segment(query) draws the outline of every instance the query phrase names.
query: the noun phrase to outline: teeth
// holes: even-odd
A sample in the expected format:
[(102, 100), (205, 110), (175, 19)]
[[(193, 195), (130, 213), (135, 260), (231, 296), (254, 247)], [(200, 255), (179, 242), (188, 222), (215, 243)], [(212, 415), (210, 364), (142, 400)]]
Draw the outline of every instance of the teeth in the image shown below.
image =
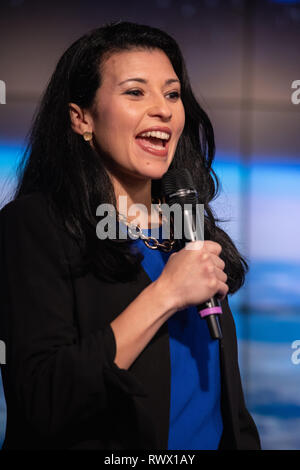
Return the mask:
[(139, 136), (144, 137), (154, 137), (159, 139), (168, 140), (169, 140), (170, 136), (169, 134), (164, 132), (158, 131), (150, 131), (139, 134)]
[(162, 150), (164, 150), (164, 147), (159, 145), (152, 144), (148, 144), (148, 147), (155, 149)]

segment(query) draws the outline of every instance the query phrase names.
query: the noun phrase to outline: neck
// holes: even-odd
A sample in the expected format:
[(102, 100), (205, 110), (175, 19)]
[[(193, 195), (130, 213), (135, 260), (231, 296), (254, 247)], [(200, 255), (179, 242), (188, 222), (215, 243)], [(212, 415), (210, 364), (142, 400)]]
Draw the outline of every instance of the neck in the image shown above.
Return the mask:
[[(114, 188), (117, 205), (117, 210), (126, 217), (128, 222), (138, 223), (141, 228), (150, 228), (152, 222), (153, 227), (161, 224), (161, 221), (156, 210), (153, 208), (151, 213), (152, 196), (151, 193), (151, 179), (137, 179), (133, 180), (132, 178), (122, 176), (122, 179), (110, 173), (110, 175)], [(136, 204), (143, 204), (143, 208), (135, 207), (130, 207)]]

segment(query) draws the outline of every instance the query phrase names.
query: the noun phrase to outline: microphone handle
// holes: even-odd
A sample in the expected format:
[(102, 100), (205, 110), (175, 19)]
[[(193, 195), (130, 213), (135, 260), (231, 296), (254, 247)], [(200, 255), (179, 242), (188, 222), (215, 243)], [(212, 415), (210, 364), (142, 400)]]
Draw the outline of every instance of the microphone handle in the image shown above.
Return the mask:
[[(219, 319), (219, 315), (223, 313), (220, 302), (217, 296), (215, 296), (197, 307), (198, 313), (200, 314), (201, 318), (205, 318), (209, 329), (210, 333), (212, 339), (217, 339), (221, 340), (223, 338), (222, 331), (220, 325)], [(202, 233), (202, 229), (201, 220), (197, 219), (199, 217), (199, 213), (196, 209), (196, 214), (192, 213), (188, 210), (184, 209), (183, 212), (183, 220), (184, 234), (188, 233), (188, 239), (186, 239), (184, 235), (181, 245), (190, 241), (204, 240), (204, 233)]]
[(220, 302), (218, 298), (215, 296), (202, 304), (197, 306), (198, 312), (201, 318), (205, 318), (209, 329), (210, 333), (212, 339), (217, 339), (221, 340), (223, 337), (219, 321), (219, 315), (222, 314), (222, 310)]

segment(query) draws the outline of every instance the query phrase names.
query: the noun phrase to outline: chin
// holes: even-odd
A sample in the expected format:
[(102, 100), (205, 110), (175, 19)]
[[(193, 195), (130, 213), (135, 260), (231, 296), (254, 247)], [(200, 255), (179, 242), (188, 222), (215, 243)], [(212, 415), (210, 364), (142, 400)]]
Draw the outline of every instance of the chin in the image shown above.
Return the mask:
[(157, 165), (153, 165), (151, 162), (148, 167), (146, 166), (141, 173), (144, 176), (151, 179), (161, 179), (166, 172), (167, 172), (169, 165), (167, 162), (162, 162)]

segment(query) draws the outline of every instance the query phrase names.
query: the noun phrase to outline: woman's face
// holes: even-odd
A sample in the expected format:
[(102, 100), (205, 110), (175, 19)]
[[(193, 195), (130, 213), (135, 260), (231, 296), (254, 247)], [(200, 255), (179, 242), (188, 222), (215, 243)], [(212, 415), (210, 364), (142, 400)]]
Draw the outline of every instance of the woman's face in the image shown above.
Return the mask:
[[(94, 137), (102, 152), (106, 155), (115, 172), (141, 179), (161, 178), (168, 169), (174, 156), (177, 144), (184, 127), (185, 119), (184, 109), (180, 96), (180, 83), (169, 59), (162, 50), (156, 49), (151, 51), (143, 50), (124, 51), (111, 55), (102, 66), (102, 81), (95, 97), (92, 121)], [(142, 137), (139, 135), (150, 130), (163, 133), (156, 133)], [(160, 140), (167, 137), (168, 142)]]

